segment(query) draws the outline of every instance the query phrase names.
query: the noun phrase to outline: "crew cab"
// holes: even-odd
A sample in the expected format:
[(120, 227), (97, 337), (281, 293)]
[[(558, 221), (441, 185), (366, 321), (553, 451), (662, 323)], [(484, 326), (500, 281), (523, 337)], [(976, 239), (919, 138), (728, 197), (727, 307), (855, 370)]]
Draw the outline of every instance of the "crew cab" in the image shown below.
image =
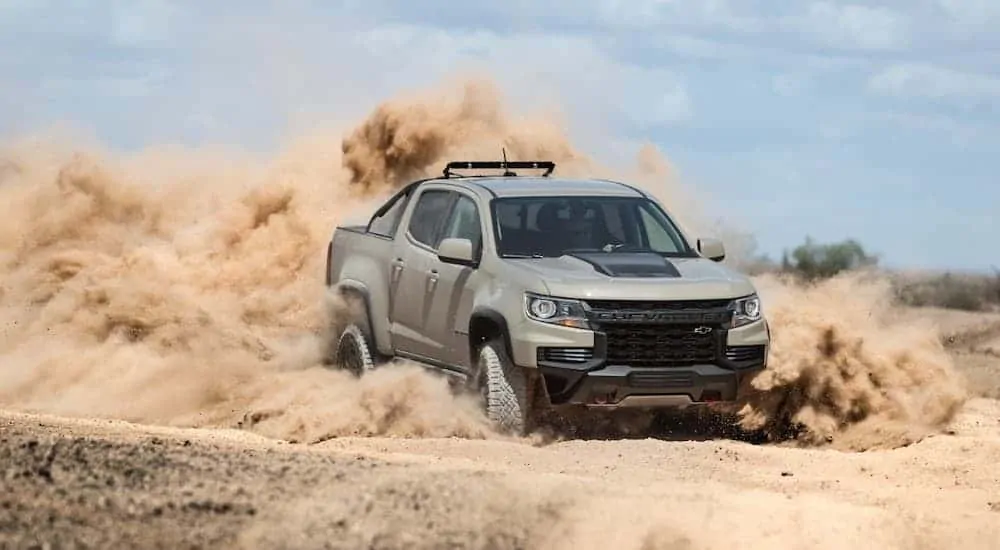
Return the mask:
[[(724, 243), (714, 238), (692, 239), (678, 226), (665, 207), (640, 188), (614, 180), (552, 178), (555, 164), (548, 161), (458, 161), (448, 163), (442, 176), (410, 182), (389, 198), (364, 225), (337, 226), (328, 247), (326, 284), (352, 305), (349, 316), (340, 318), (330, 343), (330, 363), (360, 375), (397, 357), (458, 377), (483, 396), (486, 413), (498, 425), (523, 434), (530, 430), (539, 410), (552, 407), (621, 408), (672, 408), (735, 400), (742, 382), (767, 367), (770, 333), (757, 293), (749, 278), (724, 264)], [(459, 175), (461, 170), (501, 170), (500, 174)], [(516, 171), (542, 170), (540, 175), (519, 175)]]

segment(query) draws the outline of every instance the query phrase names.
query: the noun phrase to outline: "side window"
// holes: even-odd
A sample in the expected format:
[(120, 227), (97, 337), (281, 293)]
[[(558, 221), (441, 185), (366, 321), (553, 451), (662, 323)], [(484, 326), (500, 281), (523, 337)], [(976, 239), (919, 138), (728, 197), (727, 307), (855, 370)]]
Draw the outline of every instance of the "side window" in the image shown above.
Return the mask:
[(460, 194), (442, 238), (466, 238), (472, 242), (474, 254), (478, 256), (481, 244), (482, 231), (477, 207), (474, 201), (466, 196)]
[(387, 237), (392, 237), (397, 229), (401, 217), (409, 198), (412, 193), (396, 197), (394, 202), (385, 212), (371, 220), (368, 227), (368, 232)]
[(442, 190), (429, 190), (421, 193), (410, 220), (408, 231), (413, 238), (418, 242), (434, 248), (437, 243), (435, 238), (438, 230), (446, 215), (449, 201), (451, 197), (451, 192)]

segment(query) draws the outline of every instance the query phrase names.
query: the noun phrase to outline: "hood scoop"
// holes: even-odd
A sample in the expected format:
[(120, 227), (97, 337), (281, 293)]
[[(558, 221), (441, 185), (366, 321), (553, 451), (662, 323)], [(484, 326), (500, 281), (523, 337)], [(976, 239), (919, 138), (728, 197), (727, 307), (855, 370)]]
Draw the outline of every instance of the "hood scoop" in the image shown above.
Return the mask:
[(658, 254), (645, 252), (635, 253), (613, 253), (596, 252), (590, 253), (577, 252), (567, 255), (588, 263), (593, 266), (596, 271), (611, 277), (656, 278), (677, 278), (681, 276), (677, 268), (664, 257)]

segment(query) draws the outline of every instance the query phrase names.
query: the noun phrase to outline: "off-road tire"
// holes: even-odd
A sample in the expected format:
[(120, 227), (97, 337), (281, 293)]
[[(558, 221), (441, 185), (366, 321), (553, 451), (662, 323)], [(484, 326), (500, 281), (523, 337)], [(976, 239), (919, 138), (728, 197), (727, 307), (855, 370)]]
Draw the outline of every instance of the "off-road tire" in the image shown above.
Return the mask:
[(347, 371), (355, 375), (360, 376), (374, 369), (376, 365), (369, 339), (364, 330), (356, 324), (352, 323), (347, 325), (339, 335), (334, 352), (333, 362), (334, 366)]
[(516, 435), (527, 435), (534, 425), (534, 390), (537, 386), (535, 378), (527, 369), (514, 365), (506, 353), (502, 341), (492, 340), (483, 344), (479, 349), (478, 362), (480, 377), (480, 392), (485, 401), (487, 418), (503, 431), (511, 432)]

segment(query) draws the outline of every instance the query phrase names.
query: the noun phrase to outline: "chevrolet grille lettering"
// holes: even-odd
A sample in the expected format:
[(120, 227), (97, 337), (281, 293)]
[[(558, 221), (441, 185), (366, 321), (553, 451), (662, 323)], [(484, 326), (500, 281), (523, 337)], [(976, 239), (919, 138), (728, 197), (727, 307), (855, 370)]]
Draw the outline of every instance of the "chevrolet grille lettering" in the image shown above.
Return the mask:
[(718, 323), (727, 321), (728, 314), (721, 312), (666, 312), (648, 311), (644, 312), (610, 311), (591, 312), (590, 317), (599, 322), (655, 323)]

